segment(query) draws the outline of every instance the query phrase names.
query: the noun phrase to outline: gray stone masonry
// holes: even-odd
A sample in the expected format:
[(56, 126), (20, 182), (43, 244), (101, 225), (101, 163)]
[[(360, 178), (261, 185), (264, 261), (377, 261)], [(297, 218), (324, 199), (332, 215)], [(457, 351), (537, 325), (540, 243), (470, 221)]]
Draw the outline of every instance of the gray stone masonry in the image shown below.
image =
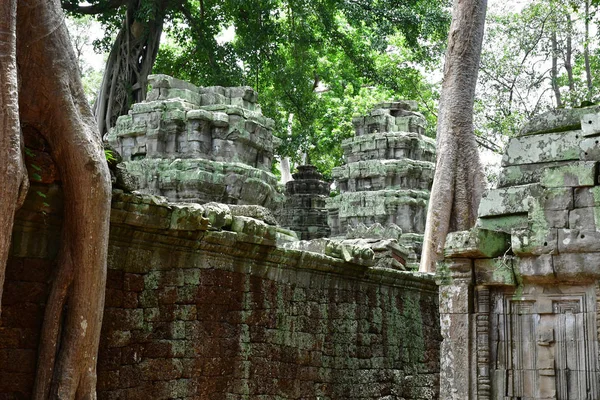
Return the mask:
[(333, 176), (341, 194), (328, 200), (329, 223), (333, 236), (344, 236), (358, 227), (365, 229), (376, 224), (382, 227), (394, 226), (398, 228), (401, 234), (389, 239), (397, 240), (404, 254), (398, 257), (400, 264), (415, 263), (421, 248), (428, 200), (432, 183), (435, 157), (435, 141), (423, 135), (426, 122), (423, 116), (417, 112), (417, 104), (412, 101), (397, 101), (378, 104), (368, 115), (354, 118), (355, 137), (343, 141), (342, 146), (347, 164), (333, 169)]
[(293, 180), (286, 183), (286, 199), (280, 214), (280, 221), (281, 225), (295, 231), (301, 239), (308, 240), (321, 238), (329, 236), (331, 231), (328, 225), (327, 217), (328, 216), (325, 204), (330, 192), (329, 183), (322, 180), (322, 176), (316, 169), (316, 167), (309, 165), (297, 166), (298, 172), (293, 174)]
[(139, 192), (157, 195), (163, 195), (173, 201), (200, 202), (214, 201), (232, 204), (256, 204), (275, 209), (282, 203), (283, 197), (277, 190), (277, 178), (270, 173), (275, 138), (272, 134), (273, 121), (263, 116), (257, 101), (257, 94), (251, 87), (197, 87), (189, 83), (164, 75), (150, 75), (149, 82), (152, 87), (145, 102), (134, 104), (128, 115), (120, 117), (105, 139), (122, 155), (126, 170), (136, 179)]
[(497, 400), (516, 399), (540, 400), (553, 399), (600, 399), (600, 380), (598, 344), (600, 332), (598, 310), (600, 271), (600, 188), (598, 182), (598, 163), (600, 159), (600, 109), (596, 106), (585, 109), (553, 111), (536, 118), (522, 129), (521, 135), (510, 140), (503, 158), (499, 188), (488, 191), (480, 202), (477, 226), (468, 232), (455, 232), (448, 235), (445, 250), (445, 259), (438, 267), (438, 282), (440, 286), (440, 314), (443, 337), (441, 367), (441, 399)]

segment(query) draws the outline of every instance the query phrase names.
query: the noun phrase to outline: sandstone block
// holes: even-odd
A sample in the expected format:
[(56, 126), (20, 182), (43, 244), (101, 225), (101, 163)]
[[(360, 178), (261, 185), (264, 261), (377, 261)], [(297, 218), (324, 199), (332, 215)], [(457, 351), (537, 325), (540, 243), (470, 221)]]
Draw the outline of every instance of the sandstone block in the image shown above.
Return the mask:
[(567, 131), (569, 132), (539, 134), (512, 138), (508, 144), (502, 159), (502, 166), (525, 164), (532, 164), (556, 161), (579, 160), (581, 150), (580, 146), (581, 138), (581, 131)]
[(488, 259), (478, 259), (474, 261), (476, 284), (480, 284), (506, 286), (516, 286), (518, 283), (515, 278), (515, 274), (513, 270), (513, 263), (514, 257), (511, 256)]
[(572, 229), (595, 230), (598, 227), (600, 227), (600, 207), (586, 207), (582, 208), (577, 208), (569, 211), (569, 228)]
[(516, 230), (511, 233), (511, 246), (515, 255), (520, 256), (538, 255), (547, 254), (557, 254), (558, 238), (557, 229), (552, 229), (537, 231), (530, 229), (526, 229), (522, 230)]
[(496, 257), (505, 253), (509, 246), (509, 235), (501, 232), (492, 231), (474, 228), (468, 231), (454, 232), (448, 234), (444, 251), (445, 257), (452, 258), (460, 257), (473, 258), (491, 258)]
[(596, 183), (597, 169), (597, 163), (589, 161), (581, 161), (577, 162), (573, 162), (566, 165), (547, 168), (541, 173), (540, 184), (544, 187), (550, 188), (555, 187), (573, 187), (592, 186)]
[(558, 231), (558, 249), (560, 253), (577, 253), (600, 252), (600, 231), (593, 229), (563, 229)]

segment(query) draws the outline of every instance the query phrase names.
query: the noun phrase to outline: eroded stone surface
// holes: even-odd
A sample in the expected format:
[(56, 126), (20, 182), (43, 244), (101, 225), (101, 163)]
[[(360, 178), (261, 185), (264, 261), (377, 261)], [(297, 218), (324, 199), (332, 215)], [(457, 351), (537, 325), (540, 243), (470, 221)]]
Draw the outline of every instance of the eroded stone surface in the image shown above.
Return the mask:
[[(586, 109), (550, 112), (534, 120), (524, 128), (520, 137), (511, 139), (503, 159), (500, 188), (490, 190), (481, 201), (477, 226), (472, 231), (454, 233), (448, 236), (445, 249), (447, 257), (439, 273), (439, 282), (446, 286), (439, 293), (453, 293), (459, 290), (473, 290), (472, 310), (454, 301), (440, 306), (441, 321), (456, 319), (466, 321), (455, 329), (447, 329), (443, 347), (463, 363), (453, 366), (466, 372), (442, 371), (442, 388), (447, 387), (457, 393), (466, 385), (471, 399), (505, 399), (600, 398), (598, 347), (599, 320), (597, 316), (598, 286), (600, 279), (600, 248), (598, 244), (600, 217), (600, 191), (597, 176), (597, 163), (600, 159), (598, 107)], [(485, 229), (510, 236), (510, 246), (503, 255), (486, 256), (477, 244)], [(472, 270), (475, 279), (465, 282), (465, 271), (443, 267), (462, 258), (475, 261)], [(471, 347), (473, 353), (467, 360), (456, 343)], [(451, 363), (442, 357), (442, 365)]]
[[(440, 328), (438, 314), (437, 288), (431, 276), (368, 265), (360, 250), (347, 252), (334, 246), (322, 254), (277, 246), (277, 235), (286, 231), (270, 223), (272, 217), (262, 208), (221, 204), (170, 203), (161, 197), (115, 191), (113, 197), (105, 310), (98, 364), (98, 399), (227, 399), (238, 398), (333, 399), (356, 398), (378, 400), (396, 393), (399, 398), (413, 400), (438, 399)], [(37, 200), (33, 191), (17, 217), (3, 298), (0, 334), (0, 398), (30, 398), (35, 370), (39, 333), (59, 242), (61, 201), (55, 185), (47, 189), (49, 209)]]
[(304, 240), (308, 240), (321, 238), (329, 236), (331, 231), (327, 223), (328, 213), (325, 205), (330, 192), (329, 183), (323, 181), (323, 177), (314, 166), (307, 165), (297, 167), (298, 171), (292, 175), (294, 180), (286, 183), (286, 200), (281, 210), (279, 219), (282, 226), (284, 226), (297, 232), (299, 237)]
[[(423, 136), (425, 120), (416, 110), (416, 104), (412, 102), (393, 102), (379, 104), (367, 116), (353, 118), (356, 134), (354, 138), (344, 140), (342, 146), (348, 164), (334, 169), (332, 173), (341, 194), (328, 200), (329, 222), (333, 236), (352, 235), (357, 226), (398, 226), (402, 235), (393, 234), (401, 246), (407, 248), (406, 261), (414, 263), (420, 253), (421, 245), (420, 235), (424, 232), (428, 198), (432, 182), (435, 157), (435, 141)], [(401, 244), (404, 234), (416, 234)]]
[(277, 179), (270, 172), (275, 138), (272, 134), (273, 121), (262, 115), (255, 91), (248, 87), (198, 87), (165, 75), (150, 75), (149, 82), (152, 87), (145, 102), (134, 104), (129, 114), (119, 118), (116, 125), (105, 138), (122, 156), (126, 170), (138, 180), (136, 189), (144, 193), (163, 195), (173, 201), (202, 202), (214, 201), (233, 204), (258, 204), (275, 210), (282, 203), (283, 197), (277, 190)]

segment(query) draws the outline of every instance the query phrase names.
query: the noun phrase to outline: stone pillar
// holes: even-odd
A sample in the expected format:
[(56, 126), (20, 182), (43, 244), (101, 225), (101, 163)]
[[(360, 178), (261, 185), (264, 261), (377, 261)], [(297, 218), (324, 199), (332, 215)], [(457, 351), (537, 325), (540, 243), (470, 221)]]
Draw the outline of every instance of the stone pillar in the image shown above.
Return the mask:
[(473, 373), (471, 369), (473, 352), (471, 336), (474, 332), (473, 299), (473, 262), (469, 259), (449, 259), (441, 266), (438, 275), (440, 287), (439, 295), (441, 331), (443, 339), (440, 352), (441, 356), (440, 365), (440, 400), (467, 400), (472, 398), (470, 391)]

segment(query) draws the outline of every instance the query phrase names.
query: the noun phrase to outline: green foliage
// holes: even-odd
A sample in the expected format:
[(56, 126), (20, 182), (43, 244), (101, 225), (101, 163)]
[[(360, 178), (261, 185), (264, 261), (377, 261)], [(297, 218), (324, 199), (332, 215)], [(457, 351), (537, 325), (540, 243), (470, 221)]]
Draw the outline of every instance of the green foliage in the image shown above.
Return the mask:
[[(600, 93), (599, 82), (594, 78), (592, 91), (588, 91), (584, 59), (585, 49), (584, 44), (588, 44), (590, 52), (591, 71), (598, 71), (600, 56), (597, 38), (592, 36), (585, 38), (585, 0), (529, 0), (521, 10), (515, 13), (513, 5), (507, 5), (505, 9), (489, 10), (480, 70), (475, 115), (476, 133), (488, 142), (501, 143), (508, 136), (516, 135), (525, 122), (534, 116), (557, 106), (556, 94), (551, 84), (555, 81), (564, 107), (576, 107), (588, 101), (596, 102)], [(557, 61), (558, 76), (553, 80), (551, 66), (553, 56)], [(597, 22), (593, 6), (587, 16), (588, 21)], [(556, 36), (556, 51), (553, 51), (552, 40)], [(573, 74), (569, 76), (567, 67), (571, 63)]]
[[(219, 85), (223, 86), (250, 85), (259, 92), (263, 113), (276, 121), (275, 133), (282, 141), (278, 154), (296, 159), (303, 153), (328, 177), (332, 167), (342, 162), (341, 140), (353, 134), (351, 119), (354, 114), (364, 114), (374, 103), (395, 98), (414, 99), (425, 106), (424, 111), (434, 132), (437, 96), (435, 88), (425, 82), (424, 75), (433, 68), (438, 68), (450, 20), (449, 11), (450, 1), (411, 0), (407, 1), (355, 0), (189, 0), (177, 1), (139, 0), (140, 4), (133, 17), (143, 22), (155, 18), (164, 18), (167, 40), (162, 43), (153, 69), (153, 73), (165, 73), (201, 86)], [(96, 46), (107, 49), (124, 18), (125, 8), (110, 7), (112, 0), (89, 0), (90, 7), (96, 7), (98, 19), (106, 29), (107, 36)], [(76, 0), (62, 2), (73, 13), (82, 12)], [(233, 33), (225, 38), (223, 32)]]
[(104, 153), (106, 161), (110, 163), (116, 162), (117, 160), (117, 158), (115, 156), (115, 155), (112, 150), (108, 149), (104, 149)]

